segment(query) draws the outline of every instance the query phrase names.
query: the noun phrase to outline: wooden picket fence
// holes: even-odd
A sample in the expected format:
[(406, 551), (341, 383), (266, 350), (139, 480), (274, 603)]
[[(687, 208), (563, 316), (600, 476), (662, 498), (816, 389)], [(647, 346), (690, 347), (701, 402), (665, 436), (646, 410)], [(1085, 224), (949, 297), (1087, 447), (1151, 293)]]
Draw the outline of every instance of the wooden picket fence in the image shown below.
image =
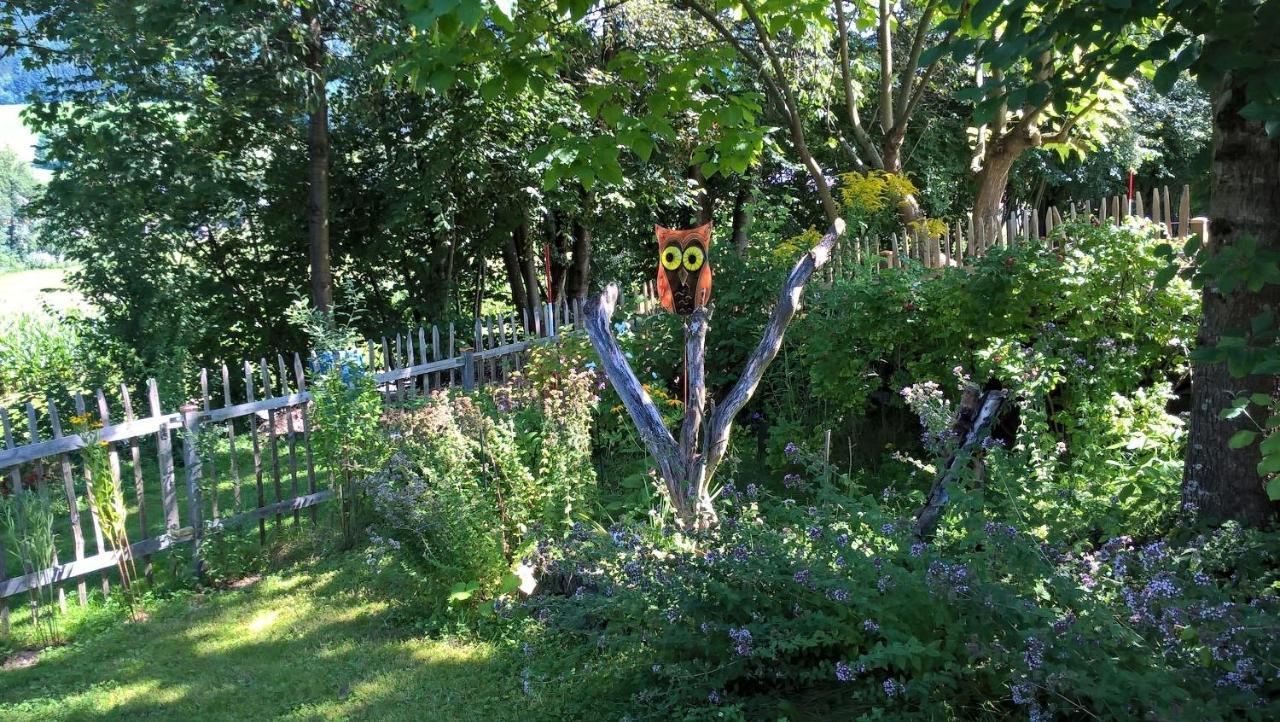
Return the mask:
[[(0, 452), (0, 477), (6, 476), (9, 489), (30, 488), (65, 498), (67, 512), (55, 520), (55, 534), (71, 536), (74, 558), (7, 577), (4, 540), (0, 538), (0, 630), (9, 633), (9, 598), (49, 586), (56, 588), (60, 605), (66, 606), (66, 586), (74, 581), (80, 604), (87, 604), (87, 578), (97, 573), (104, 594), (109, 592), (111, 571), (117, 567), (122, 551), (109, 548), (87, 495), (87, 471), (82, 469), (77, 482), (77, 451), (90, 443), (106, 442), (112, 476), (121, 483), (123, 454), (132, 472), (130, 515), (142, 537), (131, 540), (132, 558), (150, 579), (153, 555), (180, 544), (197, 542), (211, 530), (243, 526), (256, 521), (264, 541), (268, 517), (280, 525), (285, 514), (297, 521), (300, 511), (334, 498), (329, 484), (318, 483), (311, 439), (304, 355), (296, 353), (199, 371), (200, 398), (169, 412), (162, 409), (160, 391), (154, 378), (146, 383), (146, 413), (136, 414), (128, 386), (122, 385), (114, 409), (104, 390), (72, 398), (78, 416), (89, 411), (102, 427), (86, 434), (70, 433), (53, 400), (46, 401), (47, 417), (41, 421), (33, 403), (25, 406), (25, 424), (0, 406), (5, 446)], [(533, 315), (502, 314), (476, 320), (468, 339), (452, 323), (368, 341), (364, 352), (386, 404), (396, 406), (452, 384), (467, 389), (506, 378), (533, 346), (582, 328), (583, 300), (545, 304)], [(225, 437), (231, 453), (224, 469), (200, 459), (198, 439), (210, 433)], [(148, 508), (143, 467), (144, 444), (159, 468), (160, 509)], [(234, 510), (218, 508), (219, 475), (233, 484)], [(648, 283), (639, 301), (639, 314), (651, 313), (658, 304)], [(252, 450), (253, 470), (237, 468), (237, 448)], [(175, 462), (174, 433), (181, 434), (181, 482)], [(87, 540), (83, 517), (88, 515), (91, 540)], [(244, 390), (240, 401), (233, 398), (236, 387)]]
[[(257, 523), (262, 540), (270, 517), (279, 526), (286, 514), (297, 520), (300, 512), (334, 498), (332, 490), (319, 485), (311, 441), (304, 355), (295, 353), (215, 368), (200, 370), (200, 398), (171, 411), (164, 411), (156, 380), (146, 382), (146, 415), (136, 414), (127, 385), (119, 388), (118, 407), (113, 409), (104, 390), (72, 397), (77, 414), (92, 413), (102, 425), (91, 437), (67, 431), (54, 401), (46, 400), (45, 420), (31, 402), (15, 418), (0, 406), (5, 447), (0, 452), (0, 477), (7, 476), (8, 489), (31, 488), (65, 497), (67, 513), (55, 521), (55, 534), (70, 532), (74, 558), (43, 569), (24, 569), (13, 578), (6, 575), (4, 539), (0, 539), (0, 632), (9, 633), (9, 598), (49, 585), (58, 590), (59, 602), (65, 606), (65, 587), (74, 581), (80, 604), (87, 604), (87, 578), (97, 573), (104, 594), (109, 592), (110, 576), (122, 553), (109, 547), (88, 499), (83, 468), (78, 483), (73, 453), (90, 443), (107, 442), (111, 474), (121, 482), (121, 456), (126, 454), (132, 474), (133, 517), (142, 533), (129, 548), (149, 578), (152, 555), (181, 544), (199, 541), (208, 531)], [(361, 349), (388, 405), (397, 406), (442, 387), (458, 385), (465, 389), (506, 378), (532, 346), (581, 329), (584, 310), (581, 300), (544, 305), (535, 313), (496, 315), (476, 320), (468, 335), (454, 324), (426, 327), (370, 341)], [(1071, 203), (1065, 214), (1051, 206), (1042, 220), (1037, 209), (1023, 209), (975, 223), (974, 218), (948, 223), (946, 232), (929, 237), (922, 232), (892, 235), (889, 239), (842, 239), (825, 271), (827, 280), (848, 275), (874, 260), (873, 268), (900, 267), (909, 259), (926, 267), (967, 266), (993, 249), (1011, 248), (1034, 239), (1054, 239), (1052, 231), (1067, 220), (1083, 217), (1119, 225), (1129, 216), (1139, 216), (1163, 226), (1168, 238), (1207, 233), (1207, 219), (1190, 217), (1190, 190), (1184, 185), (1175, 215), (1168, 186), (1154, 191), (1149, 206), (1140, 195), (1131, 201), (1118, 196), (1092, 203)], [(225, 470), (204, 462), (198, 451), (198, 438), (209, 433), (224, 435), (231, 452)], [(143, 461), (144, 446), (159, 468), (160, 518), (147, 508)], [(233, 484), (234, 510), (219, 509), (217, 493), (202, 498), (206, 485), (216, 491), (220, 473)], [(644, 284), (637, 313), (644, 316), (658, 308), (653, 282)], [(253, 470), (237, 468), (238, 443), (252, 451)], [(173, 434), (181, 433), (182, 483), (178, 483)], [(88, 515), (94, 553), (89, 552), (82, 516)], [(251, 482), (252, 499), (242, 495), (242, 484)], [(235, 388), (243, 388), (243, 401), (235, 401)]]
[(886, 239), (848, 238), (840, 241), (826, 274), (827, 279), (847, 276), (855, 269), (874, 259), (878, 267), (902, 267), (909, 259), (927, 268), (970, 265), (993, 249), (1008, 249), (1035, 239), (1054, 239), (1053, 230), (1067, 221), (1083, 217), (1095, 219), (1098, 223), (1123, 224), (1130, 216), (1145, 218), (1164, 227), (1167, 237), (1172, 238), (1196, 234), (1207, 236), (1207, 218), (1191, 216), (1191, 196), (1189, 186), (1183, 185), (1175, 215), (1169, 186), (1152, 188), (1149, 206), (1139, 192), (1131, 199), (1118, 195), (1097, 202), (1069, 203), (1065, 214), (1056, 207), (1049, 207), (1042, 218), (1039, 209), (1024, 208), (984, 219), (967, 218), (945, 222), (945, 232), (929, 236), (922, 229), (893, 235)]

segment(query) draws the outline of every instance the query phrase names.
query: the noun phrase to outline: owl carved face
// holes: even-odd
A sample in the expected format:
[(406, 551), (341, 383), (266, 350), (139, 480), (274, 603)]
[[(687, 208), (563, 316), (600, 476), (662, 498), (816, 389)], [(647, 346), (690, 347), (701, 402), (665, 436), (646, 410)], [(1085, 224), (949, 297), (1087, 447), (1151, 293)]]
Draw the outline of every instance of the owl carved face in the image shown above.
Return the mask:
[(669, 229), (655, 224), (655, 230), (659, 243), (659, 263), (657, 278), (659, 299), (664, 308), (679, 315), (691, 315), (696, 308), (707, 305), (711, 293), (712, 274), (708, 255), (711, 238), (711, 222), (695, 228), (684, 230)]

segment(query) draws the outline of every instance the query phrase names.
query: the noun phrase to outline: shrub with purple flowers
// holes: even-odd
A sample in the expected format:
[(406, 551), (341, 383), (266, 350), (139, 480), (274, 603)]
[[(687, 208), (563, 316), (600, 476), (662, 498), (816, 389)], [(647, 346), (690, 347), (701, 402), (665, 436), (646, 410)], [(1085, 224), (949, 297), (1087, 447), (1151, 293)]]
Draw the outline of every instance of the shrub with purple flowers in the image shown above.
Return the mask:
[[(523, 607), (559, 645), (595, 649), (614, 664), (605, 695), (636, 719), (677, 719), (710, 705), (708, 691), (715, 690), (718, 705), (736, 705), (747, 718), (769, 718), (796, 704), (819, 716), (850, 718), (877, 710), (894, 718), (955, 718), (982, 709), (981, 718), (1217, 719), (1266, 717), (1280, 711), (1280, 629), (1275, 621), (1279, 605), (1265, 573), (1258, 584), (1243, 585), (1228, 578), (1230, 564), (1275, 564), (1275, 537), (1214, 534), (1181, 546), (1119, 540), (1087, 550), (1047, 548), (1032, 534), (965, 514), (932, 544), (922, 545), (896, 531), (895, 510), (881, 508), (874, 498), (826, 494), (813, 508), (784, 504), (762, 492), (757, 499), (727, 504), (721, 528), (677, 542), (653, 530), (614, 531), (626, 544), (605, 535), (543, 548), (534, 564), (575, 570), (587, 592), (572, 597), (531, 597)], [(1086, 573), (1099, 580), (1091, 589), (1081, 581)], [(1200, 586), (1191, 581), (1197, 572), (1210, 578)]]

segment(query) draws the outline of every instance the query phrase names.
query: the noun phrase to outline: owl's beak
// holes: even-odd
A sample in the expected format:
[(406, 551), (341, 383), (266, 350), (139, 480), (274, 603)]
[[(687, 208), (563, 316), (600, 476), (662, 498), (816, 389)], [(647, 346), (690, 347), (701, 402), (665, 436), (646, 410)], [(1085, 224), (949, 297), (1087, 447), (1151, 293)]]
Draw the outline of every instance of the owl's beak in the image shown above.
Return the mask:
[(687, 283), (689, 275), (688, 271), (682, 267), (679, 272), (679, 279), (681, 284)]

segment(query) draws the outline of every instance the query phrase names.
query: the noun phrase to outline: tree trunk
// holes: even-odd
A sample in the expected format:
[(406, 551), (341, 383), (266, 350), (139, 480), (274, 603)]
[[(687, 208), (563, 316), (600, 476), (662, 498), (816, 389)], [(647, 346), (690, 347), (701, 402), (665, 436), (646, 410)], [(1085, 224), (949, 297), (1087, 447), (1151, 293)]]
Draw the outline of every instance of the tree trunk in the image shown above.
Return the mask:
[(517, 227), (510, 232), (503, 247), (503, 259), (508, 278), (513, 303), (516, 307), (518, 315), (522, 315), (525, 310), (529, 310), (527, 295), (516, 237), (522, 227)]
[(573, 223), (573, 242), (572, 257), (569, 273), (567, 294), (569, 298), (586, 298), (588, 290), (592, 244), (593, 240), (590, 228), (580, 219), (576, 219)]
[(731, 238), (735, 251), (739, 257), (745, 257), (749, 241), (746, 228), (751, 224), (751, 215), (748, 204), (751, 200), (754, 189), (753, 180), (743, 175), (739, 180), (737, 191), (735, 195), (732, 219), (732, 233)]
[(522, 223), (516, 230), (513, 236), (524, 279), (524, 283), (526, 294), (526, 306), (529, 310), (530, 323), (536, 326), (538, 317), (537, 312), (541, 305), (541, 300), (537, 269), (538, 268), (536, 248), (531, 247), (528, 236), (528, 224)]
[[(1280, 386), (1275, 375), (1253, 375), (1233, 379), (1224, 363), (1192, 362), (1192, 404), (1183, 488), (1183, 503), (1198, 512), (1199, 518), (1214, 524), (1233, 519), (1248, 526), (1262, 526), (1272, 520), (1277, 507), (1269, 501), (1257, 470), (1261, 455), (1257, 443), (1235, 451), (1228, 448), (1228, 440), (1236, 432), (1253, 426), (1243, 415), (1230, 420), (1221, 418), (1221, 412), (1238, 393), (1274, 396)], [(1244, 120), (1238, 113), (1246, 102), (1244, 87), (1228, 79), (1220, 91), (1214, 111), (1214, 143), (1210, 213), (1210, 252), (1216, 253), (1247, 235), (1256, 239), (1258, 252), (1280, 250), (1280, 142), (1267, 137), (1262, 123)], [(1202, 295), (1203, 310), (1197, 345), (1202, 348), (1216, 345), (1225, 336), (1247, 336), (1253, 317), (1280, 307), (1280, 285), (1268, 284), (1255, 293), (1241, 287), (1228, 294), (1218, 292), (1214, 279), (1207, 279)], [(1257, 419), (1263, 412), (1255, 406), (1250, 410)]]
[(999, 215), (1011, 168), (1026, 146), (1013, 139), (1000, 139), (990, 143), (977, 176), (978, 191), (974, 201), (973, 216), (976, 224)]
[(311, 277), (312, 305), (318, 310), (327, 312), (331, 309), (333, 286), (330, 263), (328, 176), (330, 148), (325, 74), (326, 48), (321, 27), (318, 2), (309, 6), (305, 16), (308, 26), (306, 67), (310, 75), (311, 107), (308, 120), (309, 187), (308, 206), (309, 250)]

